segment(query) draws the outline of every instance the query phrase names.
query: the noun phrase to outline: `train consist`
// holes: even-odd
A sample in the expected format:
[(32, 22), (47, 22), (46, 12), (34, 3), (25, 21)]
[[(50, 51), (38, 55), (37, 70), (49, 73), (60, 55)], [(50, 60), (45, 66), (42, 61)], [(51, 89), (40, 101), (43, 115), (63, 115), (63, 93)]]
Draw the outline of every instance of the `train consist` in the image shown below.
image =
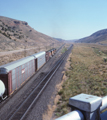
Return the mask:
[(0, 66), (0, 97), (3, 101), (7, 96), (9, 96), (16, 90), (27, 80), (39, 69), (55, 54), (56, 50), (55, 48), (54, 48), (50, 50), (45, 52), (45, 51), (37, 53), (27, 57), (21, 59), (4, 65)]

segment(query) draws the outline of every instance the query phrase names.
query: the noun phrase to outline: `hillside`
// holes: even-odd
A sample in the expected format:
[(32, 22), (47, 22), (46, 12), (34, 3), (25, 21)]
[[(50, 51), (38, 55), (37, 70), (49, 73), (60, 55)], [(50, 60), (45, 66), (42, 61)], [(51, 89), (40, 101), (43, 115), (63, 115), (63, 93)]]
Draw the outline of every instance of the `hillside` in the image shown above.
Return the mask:
[(98, 31), (87, 37), (80, 39), (77, 41), (76, 42), (89, 43), (99, 43), (97, 42), (103, 43), (107, 43), (107, 29), (103, 29), (103, 30)]
[(59, 38), (53, 38), (61, 42), (63, 41), (64, 42), (66, 40)]
[(46, 47), (52, 45), (52, 43), (57, 44), (57, 46), (60, 42), (54, 39), (53, 38), (39, 32), (30, 27), (27, 22), (17, 20), (1, 16), (0, 17), (0, 51), (8, 51), (20, 49), (24, 49), (26, 46), (26, 48), (41, 47)]

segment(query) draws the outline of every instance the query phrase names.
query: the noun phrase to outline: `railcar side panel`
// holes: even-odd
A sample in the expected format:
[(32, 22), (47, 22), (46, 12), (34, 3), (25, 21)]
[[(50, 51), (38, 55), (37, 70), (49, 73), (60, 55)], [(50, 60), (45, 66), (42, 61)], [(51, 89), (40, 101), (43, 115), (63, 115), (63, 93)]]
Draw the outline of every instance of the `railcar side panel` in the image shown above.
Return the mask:
[(35, 67), (34, 60), (33, 60), (29, 61), (29, 62), (22, 65), (12, 70), (12, 92), (13, 92), (17, 89), (29, 78), (35, 73)]
[(16, 88), (16, 73), (14, 68), (12, 71), (12, 93)]
[(38, 69), (44, 65), (46, 61), (45, 54), (42, 55), (37, 58), (37, 69)]
[(21, 85), (22, 83), (22, 76), (21, 78), (22, 70), (22, 66), (18, 66), (20, 67), (17, 67), (16, 72), (15, 76), (16, 74), (16, 78), (17, 82), (16, 83), (18, 89)]
[(35, 73), (37, 70), (37, 57), (35, 60)]
[(46, 54), (46, 63), (48, 61), (50, 57), (49, 56), (49, 51), (47, 51)]
[(9, 71), (8, 76), (8, 94), (9, 96), (12, 92), (12, 71)]

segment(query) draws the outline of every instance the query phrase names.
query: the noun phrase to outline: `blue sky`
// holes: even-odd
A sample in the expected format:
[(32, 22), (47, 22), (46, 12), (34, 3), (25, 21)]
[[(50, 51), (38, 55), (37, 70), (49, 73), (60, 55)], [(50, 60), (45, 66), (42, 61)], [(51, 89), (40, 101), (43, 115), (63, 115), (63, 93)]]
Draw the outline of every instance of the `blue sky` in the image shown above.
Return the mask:
[(88, 36), (97, 31), (102, 29), (106, 29), (107, 27), (107, 0), (28, 0), (0, 0), (0, 16), (3, 16), (13, 18), (19, 20), (26, 21), (31, 27), (40, 32), (50, 36), (69, 40), (72, 39), (77, 39)]

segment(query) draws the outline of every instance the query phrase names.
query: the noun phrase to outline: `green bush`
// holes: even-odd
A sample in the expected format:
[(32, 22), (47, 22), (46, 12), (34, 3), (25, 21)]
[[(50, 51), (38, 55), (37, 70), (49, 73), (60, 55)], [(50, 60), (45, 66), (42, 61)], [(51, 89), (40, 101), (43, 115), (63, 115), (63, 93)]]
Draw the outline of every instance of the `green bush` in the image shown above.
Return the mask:
[(107, 62), (107, 58), (103, 58), (104, 62)]

